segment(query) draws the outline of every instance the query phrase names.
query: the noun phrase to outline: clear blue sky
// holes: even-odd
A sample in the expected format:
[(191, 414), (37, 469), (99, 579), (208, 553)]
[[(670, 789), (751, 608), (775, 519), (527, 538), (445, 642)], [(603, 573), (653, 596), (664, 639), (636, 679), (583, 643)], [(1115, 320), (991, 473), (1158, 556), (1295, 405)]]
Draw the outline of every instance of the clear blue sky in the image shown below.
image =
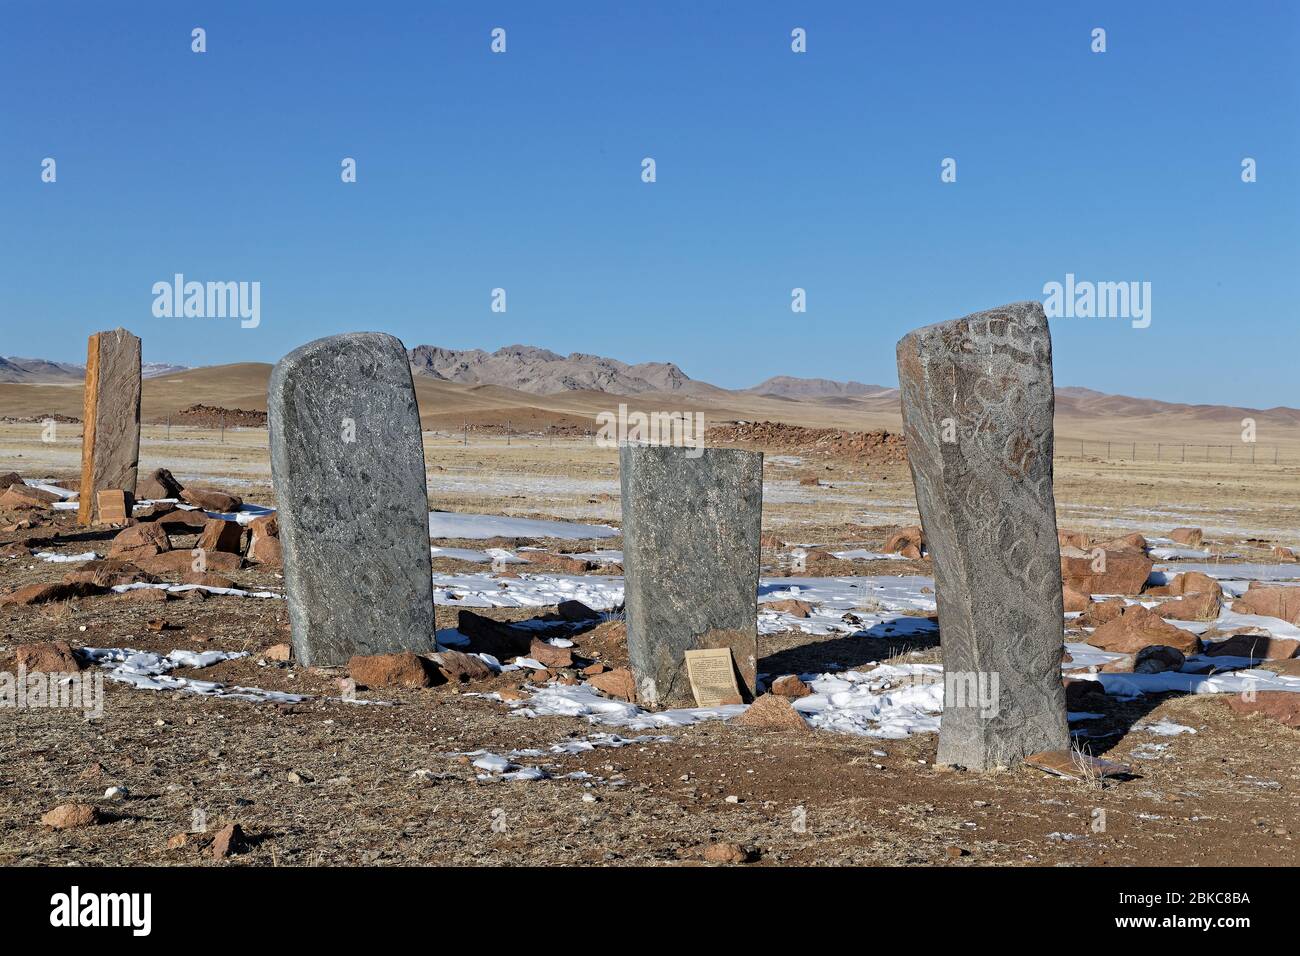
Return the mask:
[[(86, 334), (122, 324), (144, 337), (146, 360), (202, 364), (274, 360), (303, 341), (339, 331), (380, 329), (414, 344), (493, 348), (518, 342), (639, 360), (675, 360), (690, 376), (737, 388), (778, 373), (894, 384), (894, 342), (910, 328), (1042, 293), (1043, 283), (1064, 278), (1152, 282), (1152, 326), (1137, 331), (1125, 320), (1054, 321), (1057, 383), (1184, 401), (1298, 405), (1300, 234), (1300, 3), (1059, 3), (355, 2), (1, 2), (0, 9), (0, 354), (84, 361)], [(189, 279), (261, 281), (261, 327), (244, 331), (233, 320), (153, 318), (151, 286), (179, 271)], [(508, 53), (491, 54), (489, 31), (506, 27)], [(357, 158), (358, 183), (340, 182), (342, 157)], [(791, 53), (790, 30), (808, 29), (808, 53)], [(807, 289), (808, 313), (790, 312), (790, 289)], [(208, 53), (190, 52), (192, 27), (207, 29)], [(491, 288), (507, 289), (508, 312), (489, 311)], [(1107, 29), (1107, 53), (1090, 53), (1090, 30)], [(957, 183), (940, 183), (942, 158), (957, 159)], [(1241, 183), (1240, 162), (1255, 157), (1259, 182)], [(40, 162), (55, 157), (58, 183), (40, 182)], [(658, 182), (640, 182), (644, 156), (656, 158)]]

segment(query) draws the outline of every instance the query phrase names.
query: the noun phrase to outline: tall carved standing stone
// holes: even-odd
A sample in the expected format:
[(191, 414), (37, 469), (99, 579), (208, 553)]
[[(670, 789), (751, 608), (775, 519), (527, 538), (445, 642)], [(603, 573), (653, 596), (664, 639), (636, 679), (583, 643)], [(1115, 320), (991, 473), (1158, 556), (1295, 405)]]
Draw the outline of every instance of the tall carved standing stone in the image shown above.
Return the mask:
[(90, 335), (84, 391), (81, 489), (78, 504), (78, 525), (89, 526), (98, 519), (97, 497), (100, 490), (115, 489), (135, 494), (139, 453), (141, 401), (141, 340), (123, 328)]
[(1053, 390), (1050, 331), (1040, 303), (1021, 302), (913, 331), (898, 343), (897, 360), (908, 457), (924, 531), (934, 564), (945, 677), (945, 701), (938, 752), (939, 763), (981, 770), (1014, 765), (1033, 752), (1067, 748), (1070, 742), (1060, 667), (1063, 644), (1062, 588), (1053, 491)]
[(305, 665), (341, 665), (354, 655), (433, 651), (435, 643), (425, 463), (418, 410), (407, 354), (399, 339), (380, 333), (353, 333), (316, 340), (284, 356), (272, 371), (268, 399), (271, 458), (291, 628), (296, 657)]
[(732, 651), (742, 692), (752, 699), (755, 691), (757, 648), (757, 590), (759, 570), (762, 491), (762, 454), (744, 451), (630, 444), (620, 447), (620, 463), (628, 650), (639, 701), (648, 706), (681, 706), (694, 704), (684, 660), (686, 650), (728, 646)]

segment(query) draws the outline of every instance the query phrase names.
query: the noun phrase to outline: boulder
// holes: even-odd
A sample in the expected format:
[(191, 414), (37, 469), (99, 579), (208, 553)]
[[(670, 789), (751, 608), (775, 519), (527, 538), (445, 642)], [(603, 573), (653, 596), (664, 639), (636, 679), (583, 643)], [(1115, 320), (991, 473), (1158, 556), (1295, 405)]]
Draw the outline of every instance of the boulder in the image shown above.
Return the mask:
[(791, 699), (796, 699), (812, 695), (812, 690), (796, 675), (784, 675), (773, 682), (770, 689), (771, 694)]
[(1294, 729), (1300, 729), (1300, 694), (1287, 691), (1257, 691), (1252, 700), (1240, 695), (1225, 695), (1223, 699), (1228, 707), (1237, 713), (1245, 715), (1261, 714)]
[(67, 641), (58, 641), (19, 645), (15, 650), (15, 661), (18, 666), (24, 668), (29, 672), (54, 673), (76, 673), (84, 667)]
[(202, 560), (190, 550), (174, 550), (166, 553), (137, 559), (132, 562), (148, 573), (161, 575), (182, 574), (197, 570), (236, 571), (241, 567), (242, 561), (240, 555), (219, 551), (202, 551)]
[(70, 571), (63, 576), (62, 581), (67, 584), (92, 584), (105, 588), (134, 583), (157, 583), (157, 577), (142, 570), (130, 562), (118, 559), (103, 559), (82, 564), (76, 570)]
[(136, 491), (136, 497), (141, 500), (178, 499), (183, 491), (183, 487), (167, 469), (161, 468), (154, 470), (149, 476), (138, 483)]
[(43, 825), (57, 830), (70, 829), (94, 825), (104, 822), (104, 818), (96, 807), (90, 805), (69, 803), (57, 806), (43, 815), (40, 820)]
[(205, 524), (195, 546), (202, 550), (240, 554), (243, 534), (243, 528), (239, 523), (219, 518), (211, 518)]
[(147, 557), (172, 550), (170, 539), (164, 527), (152, 522), (144, 522), (127, 527), (113, 538), (107, 555), (109, 559), (132, 561), (136, 558)]
[(1203, 542), (1203, 533), (1201, 528), (1183, 527), (1173, 529), (1168, 536), (1177, 543), (1192, 548), (1197, 548), (1201, 546)]
[(1277, 618), (1295, 624), (1300, 624), (1300, 587), (1266, 586), (1251, 586), (1242, 597), (1234, 599), (1232, 609), (1236, 612)]
[(107, 588), (84, 582), (72, 583), (57, 582), (53, 583), (27, 585), (0, 597), (0, 607), (9, 606), (27, 606), (57, 601), (62, 601), (106, 593)]
[(634, 701), (636, 694), (635, 683), (631, 670), (627, 668), (616, 668), (603, 673), (590, 676), (587, 681), (590, 685), (608, 696), (630, 702)]
[(208, 512), (227, 513), (238, 511), (242, 506), (243, 502), (241, 498), (213, 489), (185, 488), (180, 495), (180, 499)]
[(1063, 586), (1063, 602), (1065, 612), (1082, 612), (1087, 610), (1092, 602), (1090, 596), (1079, 592), (1067, 586)]
[(12, 511), (25, 510), (48, 510), (51, 504), (60, 500), (59, 495), (23, 484), (12, 484), (0, 496), (0, 509), (7, 509)]
[(809, 617), (814, 606), (807, 602), (795, 598), (762, 603), (760, 609), (765, 611), (784, 612), (801, 619)]
[(477, 657), (454, 650), (446, 650), (429, 655), (436, 664), (441, 674), (448, 683), (460, 683), (484, 680), (492, 677), (494, 672), (484, 661)]
[(887, 540), (884, 547), (884, 553), (900, 554), (907, 558), (920, 559), (925, 548), (925, 542), (922, 528), (918, 526), (906, 526), (894, 532)]
[(1142, 592), (1154, 564), (1142, 551), (1135, 549), (1103, 549), (1086, 552), (1068, 547), (1061, 550), (1061, 573), (1063, 585), (1083, 594), (1137, 594)]
[(811, 729), (803, 716), (795, 711), (788, 697), (770, 693), (758, 697), (744, 712), (731, 721), (732, 725), (758, 729), (788, 730), (811, 734)]
[(359, 685), (372, 688), (390, 687), (421, 688), (433, 686), (433, 681), (421, 657), (410, 651), (390, 654), (352, 656), (347, 663), (349, 674)]
[(1157, 614), (1139, 605), (1132, 605), (1124, 608), (1118, 617), (1098, 627), (1087, 639), (1088, 644), (1114, 653), (1135, 654), (1147, 646), (1160, 645), (1175, 648), (1187, 656), (1199, 651), (1200, 642), (1196, 635), (1166, 622)]

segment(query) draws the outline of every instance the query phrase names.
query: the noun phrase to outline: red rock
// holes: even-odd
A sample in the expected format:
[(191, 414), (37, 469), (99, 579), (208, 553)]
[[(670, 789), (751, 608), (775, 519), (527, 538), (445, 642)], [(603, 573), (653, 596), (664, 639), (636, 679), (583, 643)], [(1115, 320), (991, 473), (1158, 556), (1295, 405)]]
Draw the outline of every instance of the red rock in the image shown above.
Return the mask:
[(734, 725), (756, 729), (789, 730), (807, 734), (812, 732), (804, 717), (795, 711), (788, 697), (770, 693), (758, 697), (744, 712), (730, 722)]
[(454, 650), (446, 650), (431, 655), (443, 677), (450, 683), (470, 682), (492, 678), (494, 671), (483, 661), (477, 657)]
[(635, 683), (631, 670), (627, 668), (616, 668), (604, 673), (592, 676), (587, 680), (590, 685), (608, 696), (630, 702), (636, 701)]
[(1114, 598), (1109, 600), (1090, 604), (1081, 616), (1073, 621), (1076, 626), (1094, 628), (1113, 620), (1118, 617), (1126, 605), (1122, 599)]
[(602, 663), (594, 663), (582, 669), (582, 673), (587, 676), (592, 676), (606, 672), (610, 670), (608, 666)]
[(1300, 558), (1293, 549), (1282, 546), (1275, 546), (1272, 550), (1272, 556), (1280, 561), (1290, 563), (1300, 561)]
[(283, 567), (283, 554), (278, 532), (278, 520), (273, 514), (252, 520), (249, 525), (250, 535), (246, 558), (251, 562), (271, 567)]
[(185, 488), (181, 493), (181, 500), (209, 512), (228, 513), (237, 511), (243, 504), (242, 499), (214, 489)]
[(527, 656), (539, 662), (549, 669), (554, 669), (572, 666), (573, 662), (571, 649), (551, 645), (537, 638), (533, 638)]
[(422, 659), (410, 651), (391, 654), (353, 656), (348, 663), (349, 675), (360, 685), (373, 688), (390, 687), (422, 688), (432, 686), (433, 682)]
[(496, 692), (502, 701), (518, 702), (528, 699), (529, 695), (519, 689), (506, 688)]
[(925, 547), (923, 531), (920, 526), (907, 526), (901, 528), (892, 534), (886, 541), (884, 548), (885, 553), (897, 553), (913, 559), (920, 558), (921, 554)]
[(1235, 712), (1245, 715), (1249, 715), (1258, 713), (1275, 720), (1290, 728), (1300, 729), (1300, 694), (1287, 691), (1256, 691), (1253, 700), (1249, 700), (1240, 695), (1229, 695), (1224, 697), (1226, 705)]
[(216, 832), (208, 854), (215, 859), (220, 859), (246, 851), (248, 847), (247, 842), (240, 825), (236, 823), (227, 825)]
[(183, 490), (182, 486), (167, 469), (160, 468), (153, 471), (149, 476), (138, 483), (136, 491), (137, 498), (142, 500), (175, 499), (179, 498)]
[(707, 862), (721, 864), (742, 864), (748, 862), (751, 858), (751, 852), (737, 843), (724, 842), (713, 844), (705, 848), (701, 857)]
[(1136, 550), (1101, 550), (1099, 554), (1066, 547), (1061, 553), (1061, 572), (1064, 585), (1084, 594), (1140, 594), (1154, 564), (1143, 552)]
[(57, 830), (76, 828), (98, 824), (103, 822), (103, 817), (96, 807), (89, 805), (68, 803), (57, 806), (43, 815), (40, 820), (42, 824)]
[(1128, 766), (1100, 759), (1072, 750), (1058, 750), (1041, 752), (1027, 756), (1024, 762), (1030, 766), (1058, 776), (1080, 779), (1087, 779), (1125, 774), (1131, 772)]
[(773, 682), (770, 689), (772, 694), (790, 699), (797, 699), (811, 695), (813, 691), (796, 675), (784, 675)]
[(1222, 607), (1221, 590), (1217, 593), (1212, 591), (1198, 592), (1164, 601), (1156, 609), (1156, 613), (1165, 618), (1189, 621), (1212, 621), (1218, 618)]
[(1063, 586), (1063, 599), (1065, 612), (1081, 612), (1086, 611), (1091, 603), (1091, 599), (1089, 595), (1083, 594), (1067, 586)]
[(798, 618), (808, 618), (813, 610), (813, 604), (797, 599), (785, 599), (780, 601), (766, 602), (760, 605), (762, 610), (787, 613)]
[(1236, 634), (1222, 641), (1213, 642), (1205, 641), (1203, 654), (1210, 657), (1225, 656), (1247, 657), (1257, 660), (1284, 660), (1296, 657), (1297, 649), (1300, 649), (1300, 640), (1275, 638), (1268, 634)]
[(199, 510), (174, 509), (162, 514), (153, 520), (173, 534), (190, 534), (202, 530), (208, 521), (206, 512)]
[(1300, 623), (1300, 587), (1264, 586), (1260, 587), (1252, 586), (1245, 594), (1233, 601), (1233, 610), (1237, 612), (1278, 618), (1291, 623)]
[(115, 595), (114, 600), (121, 603), (141, 604), (154, 603), (164, 603), (170, 600), (170, 595), (166, 590), (159, 588), (134, 588)]
[(1182, 527), (1173, 529), (1169, 534), (1170, 538), (1177, 543), (1193, 548), (1201, 547), (1203, 540), (1203, 533), (1201, 528)]
[(0, 596), (0, 606), (27, 606), (55, 601), (62, 601), (106, 593), (107, 589), (90, 583), (72, 583), (56, 582), (54, 583), (28, 585), (6, 595)]
[(136, 565), (115, 558), (88, 562), (65, 574), (62, 579), (63, 583), (71, 584), (86, 583), (107, 587), (136, 583), (157, 583), (157, 578), (140, 570)]
[(15, 650), (16, 664), (29, 672), (54, 673), (75, 673), (84, 668), (68, 642), (60, 640), (51, 642), (19, 645)]
[(760, 548), (774, 550), (783, 548), (787, 545), (783, 540), (774, 534), (770, 533), (765, 533), (760, 536)]
[(1153, 645), (1162, 645), (1175, 648), (1185, 655), (1196, 654), (1200, 643), (1196, 636), (1165, 621), (1157, 614), (1139, 605), (1125, 607), (1119, 617), (1098, 627), (1087, 639), (1088, 644), (1116, 653), (1135, 654), (1143, 648)]
[(207, 571), (237, 571), (240, 567), (243, 559), (237, 554), (218, 551), (201, 551), (202, 560), (190, 550), (180, 549), (162, 554), (138, 559), (133, 562), (144, 571), (158, 575), (182, 574), (197, 570), (195, 564)]
[(171, 551), (170, 539), (165, 529), (154, 522), (136, 524), (126, 528), (115, 536), (110, 545), (107, 558), (118, 560), (130, 560), (134, 557), (145, 557)]
[(190, 840), (190, 834), (182, 832), (175, 834), (168, 839), (165, 847), (169, 850), (174, 850), (183, 848), (187, 846)]
[(289, 662), (292, 658), (292, 649), (290, 644), (282, 643), (270, 647), (262, 654), (266, 659), (278, 662)]
[(1117, 538), (1113, 538), (1098, 542), (1094, 542), (1091, 548), (1084, 550), (1091, 550), (1097, 548), (1108, 551), (1137, 551), (1145, 553), (1149, 546), (1145, 537), (1137, 532)]
[(240, 554), (243, 534), (243, 527), (236, 522), (217, 518), (207, 520), (195, 546), (201, 550), (223, 552)]
[(237, 582), (227, 577), (210, 572), (201, 572), (189, 571), (182, 576), (181, 583), (186, 584), (200, 585), (208, 587), (233, 589), (238, 587)]
[(0, 496), (0, 509), (19, 510), (48, 510), (50, 505), (61, 498), (56, 494), (22, 484), (12, 484)]
[(17, 472), (11, 472), (0, 476), (0, 490), (4, 490), (15, 484), (25, 484), (22, 478)]

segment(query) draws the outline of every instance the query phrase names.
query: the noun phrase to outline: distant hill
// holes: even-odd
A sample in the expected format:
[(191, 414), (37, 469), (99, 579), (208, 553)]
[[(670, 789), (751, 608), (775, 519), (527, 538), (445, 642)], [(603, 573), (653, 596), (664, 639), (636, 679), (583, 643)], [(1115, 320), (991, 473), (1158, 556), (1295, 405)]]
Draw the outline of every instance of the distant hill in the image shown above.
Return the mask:
[(861, 383), (854, 381), (842, 382), (821, 378), (802, 378), (787, 376), (774, 376), (744, 391), (755, 394), (797, 399), (838, 397), (858, 397), (878, 394), (892, 390), (886, 387)]
[(497, 385), (537, 394), (550, 394), (567, 391), (590, 390), (630, 395), (646, 392), (692, 392), (696, 386), (713, 387), (694, 382), (676, 365), (666, 362), (654, 362), (631, 365), (615, 359), (580, 353), (563, 356), (549, 350), (525, 345), (508, 346), (490, 353), (483, 350), (458, 350), (422, 345), (408, 351), (415, 374), (445, 381), (475, 385)]
[[(48, 384), (79, 383), (84, 380), (85, 366), (39, 359), (17, 357), (0, 358), (0, 383)], [(163, 363), (147, 363), (142, 363), (142, 378), (150, 378), (186, 370), (186, 366)]]

